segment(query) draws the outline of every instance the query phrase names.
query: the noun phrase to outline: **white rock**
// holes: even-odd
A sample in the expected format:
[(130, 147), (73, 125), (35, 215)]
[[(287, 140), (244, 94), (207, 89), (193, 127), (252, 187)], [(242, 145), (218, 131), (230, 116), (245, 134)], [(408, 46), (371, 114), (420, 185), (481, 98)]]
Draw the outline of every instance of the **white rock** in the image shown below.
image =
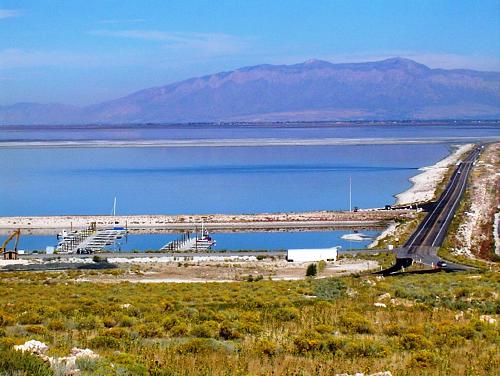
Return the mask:
[(43, 354), (47, 351), (49, 347), (45, 344), (42, 342), (35, 340), (30, 340), (21, 345), (15, 345), (14, 348), (17, 351), (28, 352), (39, 355)]
[(373, 306), (384, 308), (386, 308), (386, 304), (378, 302), (377, 302), (373, 304), (375, 305)]
[(391, 297), (390, 293), (385, 293), (383, 294), (382, 294), (379, 296), (378, 297), (379, 302), (381, 300), (391, 299)]
[(498, 321), (496, 319), (488, 315), (481, 315), (479, 319), (480, 319), (480, 321), (486, 322), (490, 324), (494, 324)]
[(71, 355), (76, 357), (77, 358), (81, 358), (83, 357), (90, 358), (94, 359), (99, 358), (99, 355), (93, 351), (87, 348), (86, 349), (82, 349), (75, 347), (71, 349)]

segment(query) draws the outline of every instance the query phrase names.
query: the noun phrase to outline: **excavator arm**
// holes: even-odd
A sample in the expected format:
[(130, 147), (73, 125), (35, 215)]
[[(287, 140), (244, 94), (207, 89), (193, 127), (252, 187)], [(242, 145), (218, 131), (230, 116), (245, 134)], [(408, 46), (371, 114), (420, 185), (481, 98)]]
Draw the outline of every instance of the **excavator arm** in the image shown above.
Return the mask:
[(9, 242), (15, 237), (16, 237), (15, 248), (14, 246), (14, 251), (17, 252), (18, 243), (20, 238), (20, 229), (17, 229), (11, 234), (9, 236), (3, 243), (0, 249), (0, 253), (2, 253), (6, 252), (6, 248)]

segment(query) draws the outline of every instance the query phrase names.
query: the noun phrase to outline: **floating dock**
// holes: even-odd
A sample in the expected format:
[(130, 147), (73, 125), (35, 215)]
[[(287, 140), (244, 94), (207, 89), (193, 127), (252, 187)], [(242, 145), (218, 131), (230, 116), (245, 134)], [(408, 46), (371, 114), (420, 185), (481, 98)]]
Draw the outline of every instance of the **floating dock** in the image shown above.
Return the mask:
[(108, 246), (110, 246), (127, 234), (127, 230), (122, 227), (116, 227), (109, 229), (97, 229), (96, 223), (94, 221), (90, 226), (83, 230), (69, 232), (63, 231), (58, 237), (60, 240), (56, 249), (58, 253), (69, 254), (88, 254), (104, 250)]

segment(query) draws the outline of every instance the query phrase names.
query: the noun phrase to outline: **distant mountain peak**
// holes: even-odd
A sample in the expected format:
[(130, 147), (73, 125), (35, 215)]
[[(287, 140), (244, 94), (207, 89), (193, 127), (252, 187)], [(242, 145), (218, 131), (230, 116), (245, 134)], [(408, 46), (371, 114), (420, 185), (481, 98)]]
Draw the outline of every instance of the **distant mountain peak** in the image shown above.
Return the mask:
[(307, 60), (303, 63), (306, 65), (319, 64), (329, 64), (331, 63), (323, 60), (312, 58)]
[(430, 68), (423, 64), (417, 62), (413, 60), (407, 58), (397, 57), (392, 57), (394, 58), (389, 58), (381, 61), (382, 64), (388, 66), (403, 68), (410, 69), (419, 69), (430, 70)]
[(407, 58), (395, 57), (381, 61), (335, 64), (324, 60), (314, 59), (292, 65), (273, 65), (267, 64), (245, 67), (231, 71), (221, 72), (139, 91), (124, 97), (81, 108), (54, 104), (21, 104), (9, 106), (0, 106), (0, 124), (141, 123), (236, 121), (281, 121), (423, 119), (458, 119), (471, 118), (500, 119), (500, 73), (459, 70), (433, 69)]

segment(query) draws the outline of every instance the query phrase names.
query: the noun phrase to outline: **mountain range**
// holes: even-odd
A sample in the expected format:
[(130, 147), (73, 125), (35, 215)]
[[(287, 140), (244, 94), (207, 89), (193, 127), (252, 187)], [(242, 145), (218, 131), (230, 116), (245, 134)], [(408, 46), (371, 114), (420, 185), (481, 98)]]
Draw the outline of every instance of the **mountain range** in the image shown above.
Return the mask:
[(500, 115), (500, 73), (469, 70), (432, 69), (409, 59), (392, 58), (375, 62), (334, 64), (326, 61), (312, 60), (292, 65), (260, 65), (194, 78), (163, 86), (145, 89), (120, 98), (84, 107), (57, 104), (21, 103), (0, 107), (0, 124), (6, 125), (59, 124), (103, 124), (136, 123), (282, 121), (439, 119), (498, 119)]

